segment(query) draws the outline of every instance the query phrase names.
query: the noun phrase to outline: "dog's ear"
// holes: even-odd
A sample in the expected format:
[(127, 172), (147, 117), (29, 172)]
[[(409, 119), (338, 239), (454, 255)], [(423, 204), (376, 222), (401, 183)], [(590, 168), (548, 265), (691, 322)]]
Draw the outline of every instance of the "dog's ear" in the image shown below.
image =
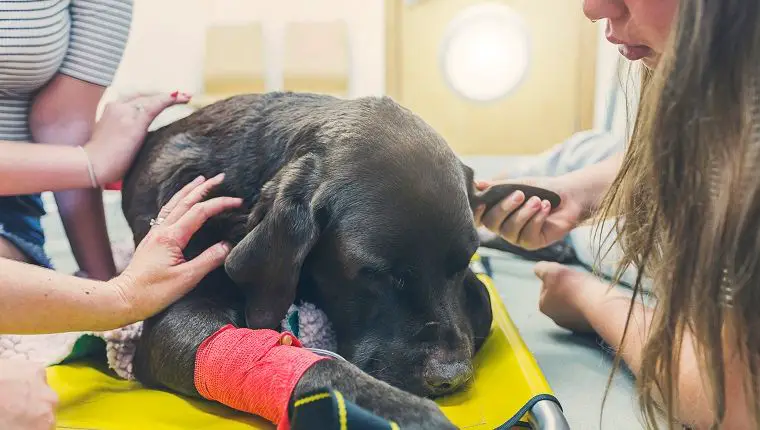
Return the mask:
[(493, 322), (492, 306), (489, 292), (486, 286), (471, 269), (468, 269), (464, 279), (464, 287), (465, 293), (467, 314), (469, 317), (474, 336), (474, 351), (477, 352), (482, 346), (489, 334)]
[(316, 155), (308, 154), (293, 161), (279, 172), (262, 190), (261, 197), (250, 214), (247, 235), (232, 249), (225, 262), (225, 269), (230, 278), (243, 289), (246, 296), (245, 314), (248, 328), (277, 328), (294, 300), (302, 264), (319, 237), (319, 228), (315, 218), (314, 197), (321, 182), (321, 165)]
[(474, 210), (477, 205), (476, 194), (477, 191), (475, 187), (474, 176), (474, 170), (460, 161), (460, 164), (465, 176), (467, 190), (467, 194), (471, 209)]

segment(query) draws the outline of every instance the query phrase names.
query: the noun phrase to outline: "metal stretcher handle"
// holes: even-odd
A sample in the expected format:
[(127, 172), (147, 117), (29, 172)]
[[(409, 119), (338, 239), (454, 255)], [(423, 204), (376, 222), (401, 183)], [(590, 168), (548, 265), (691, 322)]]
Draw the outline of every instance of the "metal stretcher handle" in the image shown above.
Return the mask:
[(543, 430), (570, 430), (570, 427), (562, 410), (556, 402), (549, 400), (540, 400), (534, 404), (530, 411), (529, 417), (529, 422), (534, 429)]

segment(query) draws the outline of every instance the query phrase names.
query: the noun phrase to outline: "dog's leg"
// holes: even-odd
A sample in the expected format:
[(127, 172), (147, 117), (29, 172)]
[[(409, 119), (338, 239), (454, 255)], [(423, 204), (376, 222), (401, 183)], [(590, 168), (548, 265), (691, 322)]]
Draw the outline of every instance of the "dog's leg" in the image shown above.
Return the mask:
[(187, 396), (200, 397), (194, 385), (194, 373), (196, 353), (199, 346), (204, 340), (227, 324), (244, 325), (241, 312), (234, 311), (222, 301), (190, 296), (180, 300), (161, 313), (145, 321), (143, 327), (143, 331), (134, 360), (135, 373), (139, 381), (148, 386), (165, 387)]
[(339, 360), (324, 360), (317, 363), (307, 371), (296, 386), (293, 398), (298, 398), (311, 391), (325, 387), (338, 390), (345, 398), (383, 418), (392, 420), (404, 429), (432, 430), (437, 429), (456, 429), (433, 401), (419, 397), (400, 390), (374, 378), (348, 362)]
[[(244, 328), (244, 317), (242, 312), (233, 310), (231, 304), (233, 300), (213, 299), (191, 294), (175, 303), (163, 312), (145, 321), (142, 335), (134, 362), (136, 375), (143, 384), (155, 387), (165, 387), (184, 395), (192, 397), (200, 397), (194, 383), (194, 375), (196, 352), (203, 341), (228, 323)], [(348, 399), (381, 417), (392, 420), (405, 429), (454, 429), (434, 402), (402, 391), (372, 377), (348, 362), (337, 360), (323, 360), (312, 366), (299, 381), (294, 391), (294, 399), (312, 390), (325, 388), (338, 390)]]

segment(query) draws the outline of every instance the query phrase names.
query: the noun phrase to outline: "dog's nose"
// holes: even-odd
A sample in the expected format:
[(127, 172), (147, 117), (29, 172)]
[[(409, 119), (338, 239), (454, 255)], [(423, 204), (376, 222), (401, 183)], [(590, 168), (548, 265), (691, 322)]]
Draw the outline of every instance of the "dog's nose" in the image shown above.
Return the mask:
[(426, 384), (433, 395), (443, 395), (454, 391), (469, 381), (473, 375), (473, 369), (471, 364), (463, 361), (439, 362), (432, 361), (426, 368), (423, 375)]

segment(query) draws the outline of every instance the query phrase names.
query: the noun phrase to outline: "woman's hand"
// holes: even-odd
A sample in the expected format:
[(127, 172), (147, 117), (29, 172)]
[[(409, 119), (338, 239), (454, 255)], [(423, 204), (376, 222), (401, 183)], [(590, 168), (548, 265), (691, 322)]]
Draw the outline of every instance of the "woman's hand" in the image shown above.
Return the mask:
[(143, 142), (149, 126), (159, 114), (171, 105), (188, 103), (190, 96), (184, 93), (175, 92), (171, 94), (142, 95), (110, 103), (105, 108), (100, 119), (96, 124), (89, 142), (84, 146), (91, 158), (97, 181), (101, 186), (121, 179), (133, 161)]
[(55, 425), (55, 411), (58, 401), (58, 396), (47, 384), (45, 369), (44, 365), (24, 360), (0, 360), (0, 428), (10, 430), (52, 430)]
[(544, 188), (558, 193), (562, 200), (558, 208), (552, 208), (548, 201), (542, 201), (537, 197), (533, 197), (526, 202), (524, 193), (520, 191), (515, 192), (494, 206), (486, 214), (483, 207), (476, 208), (475, 213), (476, 225), (483, 225), (495, 233), (499, 234), (507, 241), (526, 250), (534, 250), (546, 247), (562, 239), (574, 228), (587, 217), (588, 209), (584, 197), (564, 184), (560, 177), (550, 178), (527, 178), (519, 180), (494, 182), (481, 181), (476, 184), (478, 189), (482, 190), (498, 183), (520, 183)]
[(539, 301), (539, 309), (558, 325), (574, 332), (589, 333), (594, 331), (587, 316), (595, 307), (599, 310), (599, 304), (606, 300), (610, 287), (589, 274), (575, 270), (562, 264), (545, 262), (538, 262), (533, 270), (542, 283)]
[(183, 250), (193, 235), (210, 218), (226, 210), (239, 207), (243, 201), (239, 198), (219, 197), (203, 201), (211, 189), (222, 182), (225, 175), (221, 174), (209, 180), (200, 177), (187, 185), (170, 199), (157, 215), (155, 224), (137, 247), (132, 260), (124, 272), (109, 282), (124, 302), (132, 322), (142, 320), (160, 311), (178, 299), (193, 288), (202, 278), (222, 264), (230, 250), (230, 246), (225, 243), (217, 243), (190, 261), (185, 260)]

